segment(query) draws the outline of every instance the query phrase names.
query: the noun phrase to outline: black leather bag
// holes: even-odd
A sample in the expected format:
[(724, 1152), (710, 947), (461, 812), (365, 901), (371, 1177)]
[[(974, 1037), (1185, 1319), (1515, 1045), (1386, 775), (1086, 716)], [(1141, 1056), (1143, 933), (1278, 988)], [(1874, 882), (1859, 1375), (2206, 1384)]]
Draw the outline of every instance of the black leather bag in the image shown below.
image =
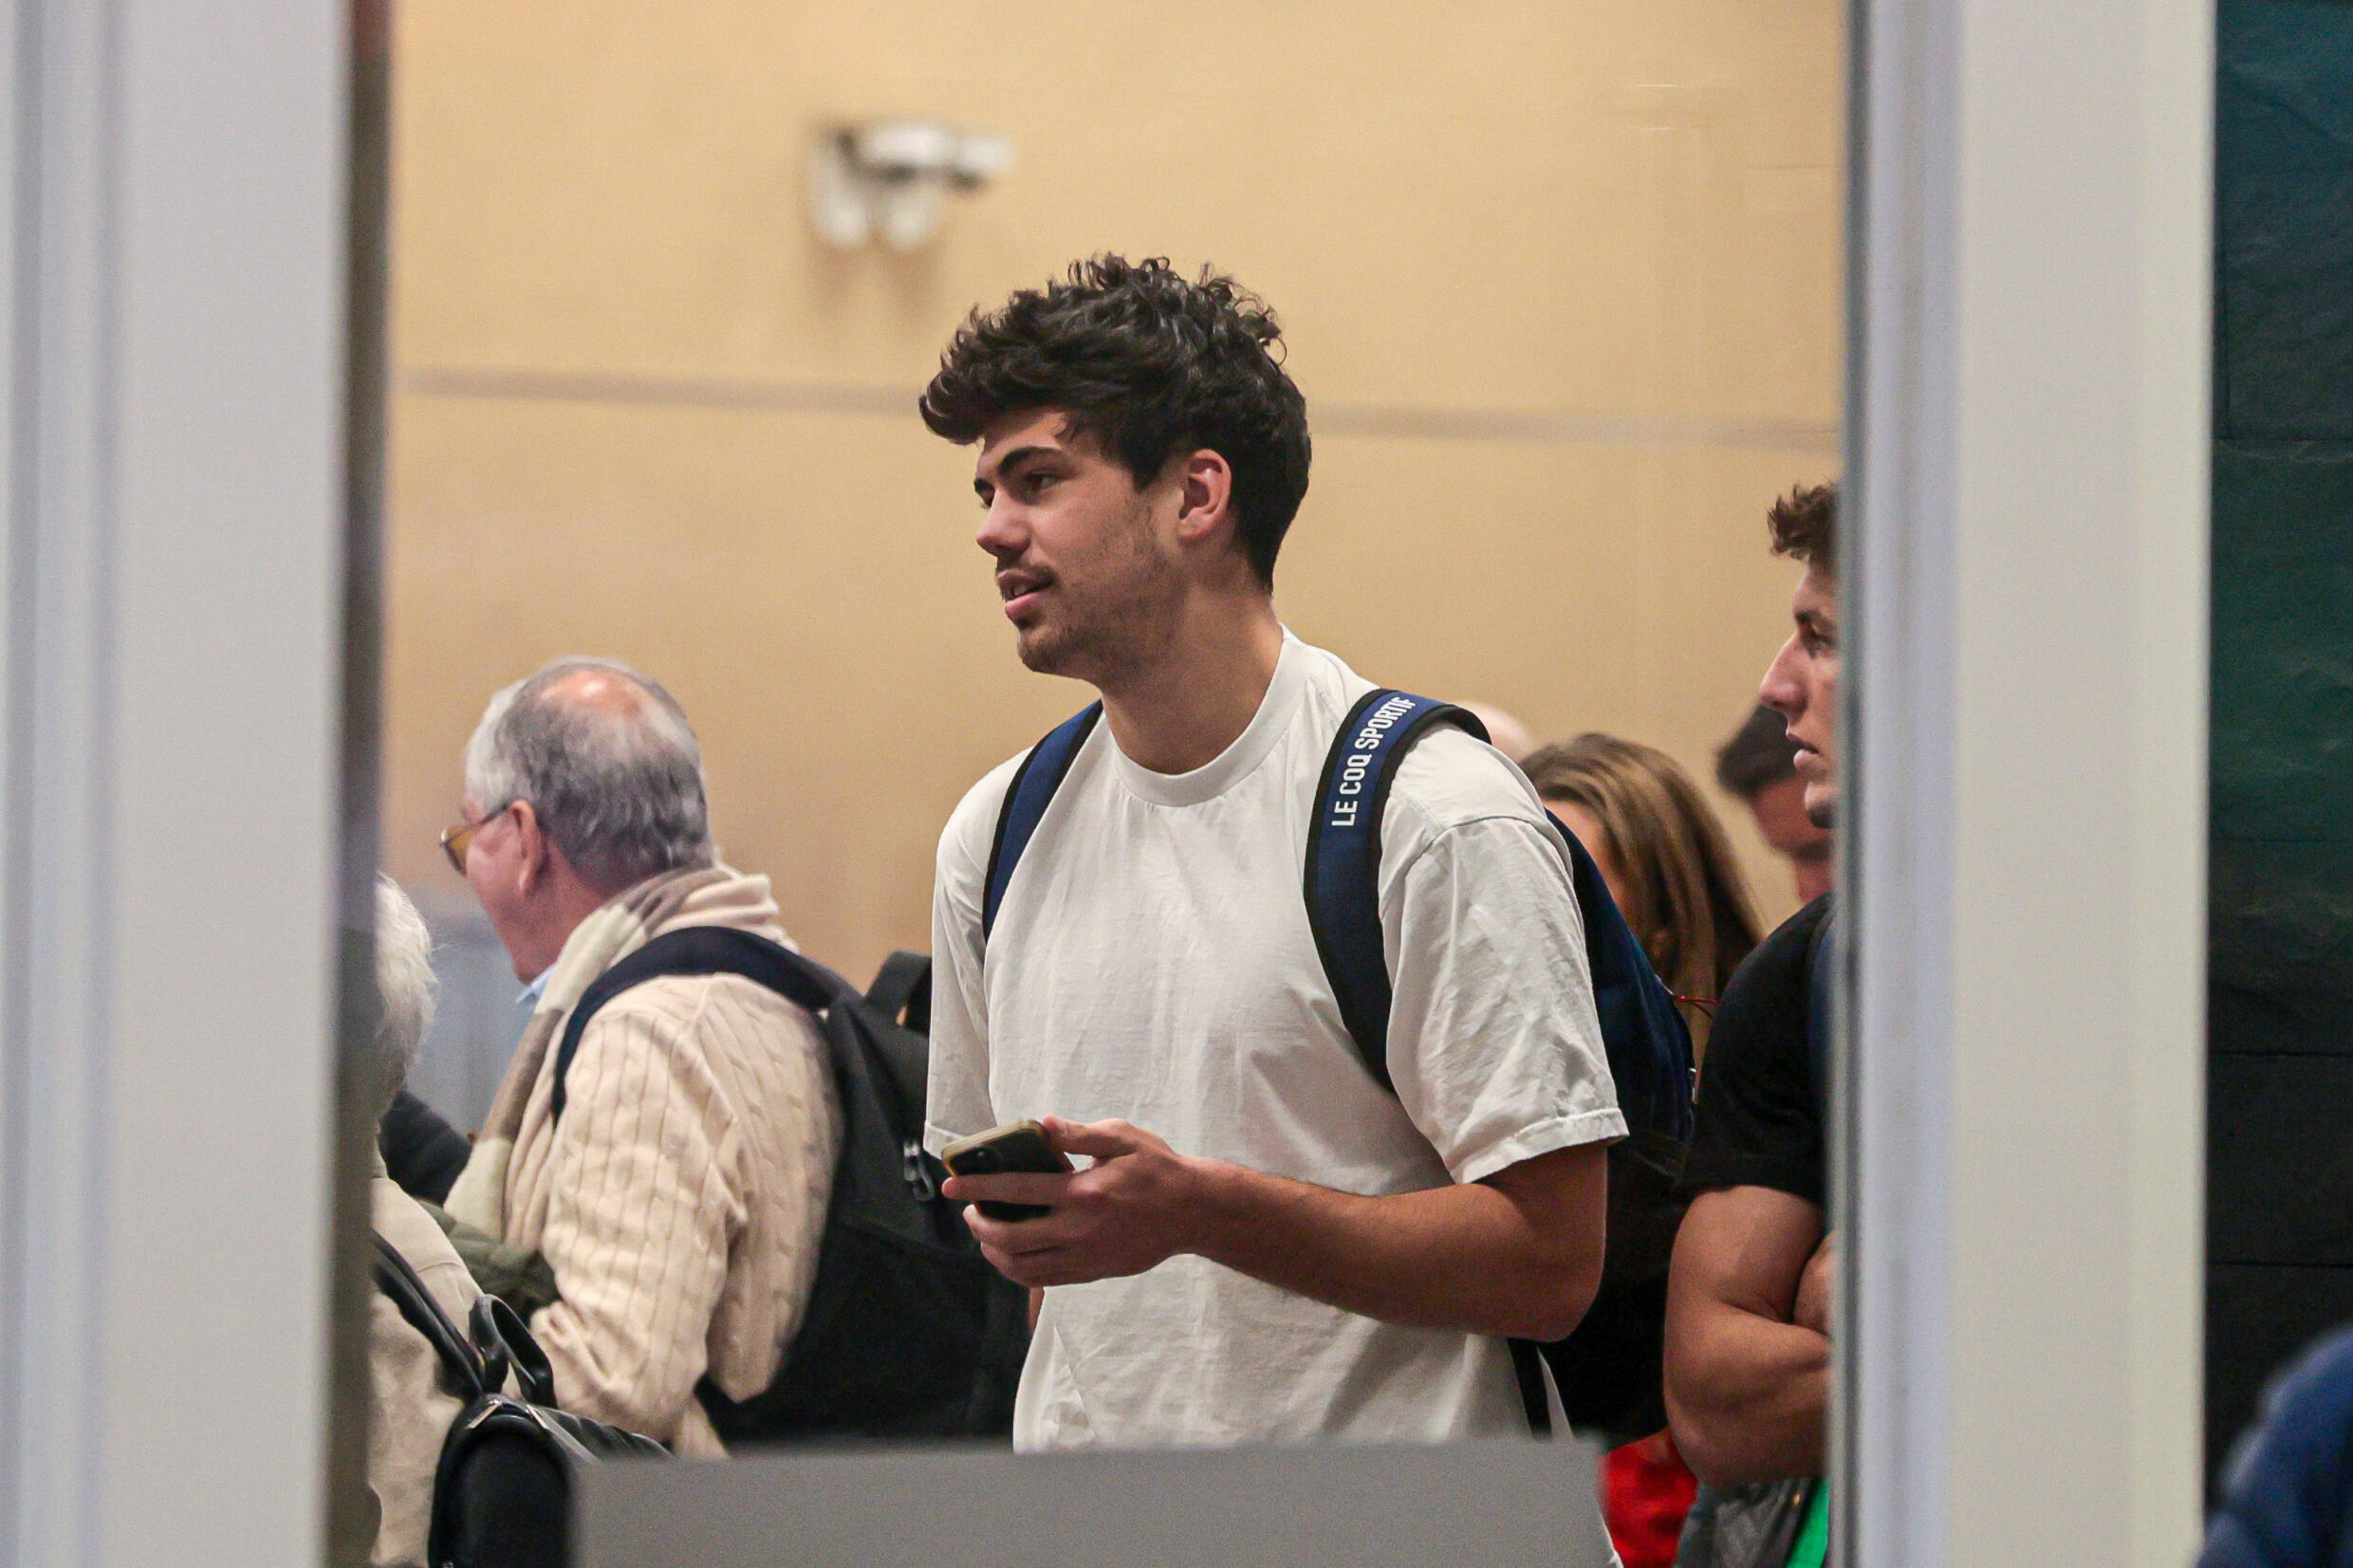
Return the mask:
[[(465, 1405), (444, 1439), (434, 1486), (428, 1554), (435, 1568), (565, 1568), (570, 1561), (570, 1477), (573, 1467), (614, 1459), (668, 1457), (664, 1448), (650, 1438), (561, 1411), (557, 1406), (550, 1365), (520, 1318), (496, 1296), (480, 1297), (470, 1315), (471, 1335), (459, 1332), (398, 1249), (376, 1236), (376, 1282), (407, 1321), (430, 1341)], [(510, 1374), (521, 1396), (507, 1393)]]

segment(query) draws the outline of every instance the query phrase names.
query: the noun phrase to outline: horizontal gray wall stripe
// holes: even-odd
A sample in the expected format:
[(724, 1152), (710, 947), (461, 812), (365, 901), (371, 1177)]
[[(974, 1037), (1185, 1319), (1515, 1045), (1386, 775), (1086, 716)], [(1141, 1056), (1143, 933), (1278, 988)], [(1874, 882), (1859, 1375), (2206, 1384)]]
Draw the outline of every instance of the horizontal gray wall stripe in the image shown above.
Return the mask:
[[(1787, 420), (1728, 420), (1659, 415), (1345, 403), (1324, 400), (1313, 405), (1313, 429), (1320, 435), (1574, 446), (1693, 447), (1838, 454), (1840, 435), (1835, 424)], [(914, 390), (866, 384), (419, 365), (398, 373), (399, 391), (422, 397), (594, 403), (658, 407), (713, 407), (895, 417), (911, 416), (917, 400)]]

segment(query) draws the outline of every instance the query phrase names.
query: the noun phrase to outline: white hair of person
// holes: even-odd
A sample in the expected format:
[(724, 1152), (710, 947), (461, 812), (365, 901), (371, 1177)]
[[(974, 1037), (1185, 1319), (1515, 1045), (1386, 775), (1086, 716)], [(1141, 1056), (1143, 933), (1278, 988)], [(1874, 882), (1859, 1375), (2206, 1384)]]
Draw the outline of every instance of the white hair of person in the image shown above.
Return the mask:
[[(531, 803), (545, 831), (575, 869), (595, 885), (613, 894), (661, 872), (711, 864), (714, 859), (699, 747), (682, 708), (658, 681), (616, 660), (573, 656), (558, 659), (492, 696), (465, 751), (465, 791), (477, 812), (494, 813), (516, 800)], [(551, 693), (565, 677), (586, 672), (608, 673), (635, 688), (644, 700), (621, 710), (569, 701)]]
[(374, 1118), (381, 1118), (405, 1082), (435, 1011), (436, 981), (431, 965), (432, 940), (422, 917), (404, 891), (388, 875), (379, 872), (376, 884), (375, 966), (381, 1010), (369, 1044), (362, 1080), (370, 1094)]

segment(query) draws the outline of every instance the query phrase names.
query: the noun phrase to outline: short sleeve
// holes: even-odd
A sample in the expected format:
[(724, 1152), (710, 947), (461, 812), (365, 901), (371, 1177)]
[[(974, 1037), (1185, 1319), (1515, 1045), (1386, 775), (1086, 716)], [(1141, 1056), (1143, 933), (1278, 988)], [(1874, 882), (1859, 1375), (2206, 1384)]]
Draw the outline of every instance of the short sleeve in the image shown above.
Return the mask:
[(1512, 813), (1461, 821), (1428, 834), (1384, 892), (1383, 924), (1394, 984), (1387, 1055), (1400, 1105), (1459, 1182), (1473, 1182), (1545, 1153), (1624, 1135), (1598, 1025), (1580, 915), (1563, 849), (1538, 819)]
[(1805, 909), (1769, 937), (1735, 972), (1720, 1002), (1701, 1071), (1695, 1139), (1686, 1157), (1683, 1185), (1690, 1192), (1754, 1185), (1787, 1192), (1822, 1208), (1826, 1197), (1826, 1142), (1806, 1029), (1811, 1001), (1810, 962), (1814, 935), (1827, 913), (1827, 897)]
[(952, 817), (939, 842), (933, 911), (933, 987), (925, 1124), (925, 1145), (935, 1153), (951, 1142), (996, 1125), (989, 1087), (989, 1035), (981, 905), (994, 820), (1017, 760), (991, 772), (970, 791)]

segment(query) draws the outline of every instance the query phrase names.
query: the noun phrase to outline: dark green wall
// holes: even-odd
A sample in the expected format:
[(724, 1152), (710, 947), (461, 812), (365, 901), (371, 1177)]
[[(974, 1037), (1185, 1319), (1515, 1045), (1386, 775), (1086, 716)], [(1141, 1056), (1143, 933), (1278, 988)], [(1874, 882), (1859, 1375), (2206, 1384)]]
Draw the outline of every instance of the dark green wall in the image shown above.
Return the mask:
[(2218, 17), (2212, 745), (2208, 1413), (2209, 1461), (2219, 1464), (2249, 1417), (2263, 1379), (2303, 1341), (2353, 1315), (2353, 6), (2325, 0), (2221, 0)]

